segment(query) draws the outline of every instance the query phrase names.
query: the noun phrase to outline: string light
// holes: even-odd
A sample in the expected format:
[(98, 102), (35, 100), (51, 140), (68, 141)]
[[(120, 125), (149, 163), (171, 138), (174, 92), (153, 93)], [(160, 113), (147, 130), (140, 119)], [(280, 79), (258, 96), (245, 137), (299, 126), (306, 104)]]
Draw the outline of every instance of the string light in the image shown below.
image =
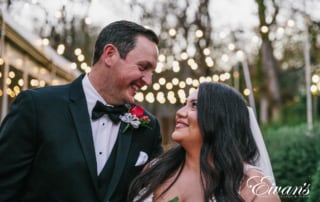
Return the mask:
[(319, 75), (315, 74), (312, 76), (312, 82), (314, 83), (318, 83), (320, 80), (320, 79)]
[(173, 28), (172, 27), (169, 31), (169, 35), (172, 37), (174, 37), (176, 34), (177, 33), (175, 29)]
[(212, 80), (215, 82), (219, 82), (219, 75), (215, 74), (212, 76)]
[(160, 88), (160, 84), (158, 83), (154, 83), (153, 85), (153, 89), (156, 91), (158, 91)]
[(294, 27), (295, 25), (295, 21), (291, 19), (290, 18), (287, 22), (288, 27)]
[(228, 48), (230, 51), (234, 51), (235, 49), (235, 45), (232, 43), (231, 42), (228, 46)]
[(90, 25), (92, 22), (91, 18), (90, 17), (86, 17), (85, 20), (84, 20), (86, 25)]
[(50, 39), (44, 38), (42, 40), (42, 45), (46, 46), (49, 45), (50, 41), (48, 40)]
[(77, 56), (79, 56), (82, 52), (80, 48), (76, 48), (74, 51), (74, 54)]
[(62, 15), (61, 11), (56, 11), (55, 13), (55, 17), (58, 19), (59, 19), (63, 16)]
[(165, 62), (166, 58), (166, 56), (162, 54), (160, 54), (158, 58), (159, 62)]
[(77, 58), (79, 62), (83, 62), (85, 58), (83, 54), (81, 54), (77, 56)]
[(15, 72), (14, 71), (10, 71), (8, 74), (9, 78), (13, 79), (15, 76)]
[(204, 48), (203, 50), (203, 54), (207, 56), (210, 55), (211, 52), (209, 48)]
[(207, 81), (205, 80), (207, 79), (203, 76), (202, 75), (199, 79), (200, 83)]
[(135, 98), (134, 96), (135, 100), (137, 100), (139, 102), (143, 102), (144, 101), (144, 97), (142, 92), (138, 92), (135, 96)]
[(157, 101), (161, 104), (164, 104), (166, 101), (165, 97), (163, 92), (158, 92), (156, 97)]
[(2, 58), (0, 58), (0, 66), (4, 64), (4, 59)]
[(176, 86), (177, 85), (179, 84), (179, 79), (175, 78), (172, 79), (172, 84)]
[(46, 86), (46, 82), (44, 80), (40, 80), (39, 82), (39, 86), (42, 87)]
[(249, 96), (251, 93), (249, 89), (247, 88), (246, 87), (243, 91), (243, 93), (245, 96)]
[(313, 84), (312, 86), (311, 84), (310, 90), (313, 95), (316, 95), (318, 91), (318, 90), (317, 86)]
[(207, 57), (206, 56), (205, 61), (208, 67), (213, 67), (214, 66), (214, 62), (212, 58), (211, 57)]
[(23, 85), (24, 87), (24, 80), (23, 79), (19, 79), (18, 81), (18, 85), (22, 87)]
[(10, 78), (6, 78), (6, 84), (9, 85), (11, 84), (12, 80)]
[(147, 93), (146, 97), (145, 97), (147, 102), (152, 103), (154, 103), (155, 99), (153, 94), (154, 93), (151, 92)]
[(192, 85), (193, 79), (189, 77), (187, 78), (186, 79), (186, 84), (188, 85)]
[(164, 85), (166, 83), (166, 79), (162, 77), (162, 78), (159, 79), (159, 83), (160, 85)]
[(265, 34), (269, 32), (269, 30), (268, 26), (264, 25), (262, 27), (261, 25), (260, 31)]
[(182, 52), (180, 56), (182, 60), (185, 60), (189, 57), (187, 53), (186, 52)]
[(167, 83), (166, 84), (166, 88), (167, 90), (171, 90), (173, 88), (173, 84), (169, 82)]
[(179, 84), (179, 86), (182, 90), (183, 89), (186, 87), (186, 83), (183, 81), (182, 80)]
[(73, 62), (73, 63), (70, 64), (70, 68), (73, 70), (77, 69), (77, 64)]
[(158, 63), (157, 64), (155, 71), (157, 73), (161, 73), (164, 67), (164, 64), (160, 62)]
[(204, 35), (203, 31), (201, 30), (196, 30), (195, 34), (197, 38), (202, 38)]
[[(139, 92), (135, 95), (135, 99), (139, 102), (147, 101), (147, 102), (152, 103), (156, 101), (162, 104), (169, 102), (172, 104), (177, 102), (176, 95), (181, 103), (186, 97), (186, 91), (191, 91), (198, 87), (201, 82), (216, 82), (229, 80), (232, 75), (228, 72), (220, 74), (215, 74), (211, 76), (202, 76), (198, 78), (193, 78), (187, 77), (184, 81), (180, 81), (178, 76), (173, 78), (168, 76), (168, 81), (163, 77), (158, 80), (158, 82), (153, 84), (151, 88), (155, 91), (159, 91), (154, 93), (148, 92), (145, 96), (143, 92)], [(199, 70), (199, 65), (198, 60), (195, 47), (186, 45), (176, 49), (171, 59), (162, 54), (159, 55), (158, 62), (155, 72), (158, 73), (169, 70), (177, 73), (181, 72), (181, 68), (185, 68), (185, 62), (180, 60), (186, 60), (189, 67), (193, 70)], [(201, 41), (200, 47), (204, 47), (202, 51), (205, 56), (205, 66), (212, 68), (215, 64), (214, 56), (211, 52), (210, 48), (206, 47), (208, 44), (201, 38), (204, 37), (204, 32), (199, 29), (194, 31), (194, 36)], [(88, 72), (92, 69), (84, 62), (85, 58), (80, 48), (76, 48), (73, 53), (77, 56), (77, 60), (81, 62), (80, 67), (83, 71)], [(41, 80), (33, 79), (29, 82), (31, 86), (40, 86), (45, 85), (45, 81)], [(177, 37), (177, 30), (171, 27), (165, 35), (172, 37)], [(59, 44), (56, 51), (59, 55), (63, 55), (66, 48), (64, 44)], [(225, 63), (232, 61), (228, 54), (222, 54), (221, 59)], [(235, 44), (231, 43), (227, 47), (230, 51), (234, 51), (236, 49)], [(70, 63), (70, 70), (77, 70), (77, 63)], [(266, 26), (262, 26), (260, 31), (265, 33), (269, 32), (269, 28)], [(223, 39), (228, 36), (228, 32), (220, 32), (219, 36)], [(25, 85), (24, 79), (19, 79), (17, 84), (21, 87)], [(45, 38), (42, 41), (42, 45), (49, 45), (50, 41)], [(239, 72), (233, 71), (233, 78), (239, 78)], [(281, 34), (285, 33), (283, 28), (278, 28), (277, 33)], [(85, 24), (90, 24), (91, 20), (88, 16), (85, 20)], [(14, 72), (9, 72), (9, 76), (11, 79), (15, 78)], [(57, 11), (55, 17), (60, 18), (62, 13)], [(0, 57), (0, 65), (4, 65), (4, 60)], [(167, 94), (161, 91), (164, 87), (168, 90)], [(252, 40), (260, 41), (260, 38), (255, 36)], [(288, 27), (290, 23), (294, 25), (294, 20), (288, 22)], [(13, 87), (14, 93), (19, 91)], [(244, 93), (250, 93), (245, 88)], [(52, 80), (52, 84), (59, 81)], [(145, 91), (148, 87), (144, 87), (142, 91)], [(313, 82), (317, 83), (320, 79), (316, 80)], [(186, 52), (181, 52), (181, 50), (186, 50)], [(239, 53), (243, 54), (243, 52), (236, 52)], [(217, 63), (218, 67), (221, 64)], [(174, 74), (174, 76), (179, 75), (179, 74)], [(184, 89), (188, 86), (189, 89)], [(48, 72), (41, 72), (44, 74)], [(18, 66), (22, 66), (22, 62), (21, 64)], [(171, 89), (177, 89), (174, 91)]]
[(178, 73), (176, 72), (180, 72), (180, 65), (178, 61), (174, 61), (172, 64), (172, 71)]
[(65, 48), (64, 44), (59, 44), (57, 48), (57, 52), (59, 55), (63, 55), (65, 50)]

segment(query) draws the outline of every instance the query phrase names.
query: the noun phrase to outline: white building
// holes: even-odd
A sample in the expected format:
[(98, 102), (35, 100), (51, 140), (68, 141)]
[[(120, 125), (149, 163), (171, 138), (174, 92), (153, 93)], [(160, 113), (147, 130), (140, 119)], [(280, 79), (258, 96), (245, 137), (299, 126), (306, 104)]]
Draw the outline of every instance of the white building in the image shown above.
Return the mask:
[(61, 84), (71, 81), (81, 74), (74, 64), (57, 54), (56, 51), (49, 46), (44, 44), (42, 39), (22, 29), (19, 25), (12, 21), (10, 16), (5, 11), (0, 13), (1, 38), (0, 45), (0, 105), (1, 121), (7, 113), (10, 105), (14, 98), (18, 95), (20, 91), (32, 88)]

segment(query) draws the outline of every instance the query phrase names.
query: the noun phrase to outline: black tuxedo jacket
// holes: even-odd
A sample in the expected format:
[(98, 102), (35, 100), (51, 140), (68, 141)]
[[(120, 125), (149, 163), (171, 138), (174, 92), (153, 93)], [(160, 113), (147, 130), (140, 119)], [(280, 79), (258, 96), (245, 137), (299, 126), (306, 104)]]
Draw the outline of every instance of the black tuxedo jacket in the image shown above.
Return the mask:
[[(160, 128), (157, 119), (149, 113), (145, 112), (151, 120), (148, 128), (129, 129), (124, 133), (119, 132), (118, 139), (117, 157), (115, 161), (115, 167), (109, 182), (109, 187), (102, 198), (98, 195), (96, 160), (90, 122), (91, 112), (88, 112), (86, 101), (82, 86), (82, 76), (70, 84), (59, 86), (53, 86), (24, 91), (20, 93), (11, 106), (10, 111), (2, 123), (0, 130), (0, 202), (91, 202), (124, 201), (131, 181), (142, 169), (143, 165), (137, 167), (135, 164), (141, 151), (147, 153), (150, 160), (162, 152)], [(125, 127), (122, 122), (120, 128)]]

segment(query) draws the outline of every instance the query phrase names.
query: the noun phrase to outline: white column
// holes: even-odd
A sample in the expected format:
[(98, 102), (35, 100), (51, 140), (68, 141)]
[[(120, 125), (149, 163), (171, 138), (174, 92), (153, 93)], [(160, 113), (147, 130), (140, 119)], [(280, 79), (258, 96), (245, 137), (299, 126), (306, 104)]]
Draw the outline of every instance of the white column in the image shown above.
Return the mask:
[(306, 90), (306, 95), (307, 119), (308, 131), (312, 130), (313, 126), (312, 113), (312, 98), (310, 89), (311, 85), (311, 76), (310, 57), (310, 47), (309, 40), (308, 23), (308, 19), (307, 15), (304, 15), (305, 25), (305, 32), (304, 51), (305, 69)]
[(249, 98), (249, 103), (253, 110), (256, 115), (256, 110), (254, 97), (253, 92), (254, 94), (251, 81), (251, 78), (248, 65), (246, 57), (244, 57), (242, 61), (242, 63), (244, 75), (246, 86), (250, 91)]
[(1, 11), (2, 22), (1, 33), (1, 56), (3, 59), (5, 63), (4, 64), (4, 68), (2, 77), (3, 81), (3, 90), (2, 103), (1, 110), (2, 108), (1, 117), (1, 122), (5, 116), (6, 116), (8, 108), (8, 99), (7, 88), (7, 84), (6, 79), (8, 78), (9, 66), (9, 62), (6, 56), (6, 54), (5, 47), (6, 49), (5, 42), (5, 33), (6, 31), (5, 26), (5, 22), (4, 9), (2, 6)]

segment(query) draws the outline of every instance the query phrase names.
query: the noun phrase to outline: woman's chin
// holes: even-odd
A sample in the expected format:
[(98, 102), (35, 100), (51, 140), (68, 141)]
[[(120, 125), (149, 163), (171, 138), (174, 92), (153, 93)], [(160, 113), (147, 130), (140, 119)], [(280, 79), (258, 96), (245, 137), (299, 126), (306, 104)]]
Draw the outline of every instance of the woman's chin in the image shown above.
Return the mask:
[(179, 143), (181, 139), (181, 134), (175, 130), (172, 134), (171, 137), (173, 141)]

